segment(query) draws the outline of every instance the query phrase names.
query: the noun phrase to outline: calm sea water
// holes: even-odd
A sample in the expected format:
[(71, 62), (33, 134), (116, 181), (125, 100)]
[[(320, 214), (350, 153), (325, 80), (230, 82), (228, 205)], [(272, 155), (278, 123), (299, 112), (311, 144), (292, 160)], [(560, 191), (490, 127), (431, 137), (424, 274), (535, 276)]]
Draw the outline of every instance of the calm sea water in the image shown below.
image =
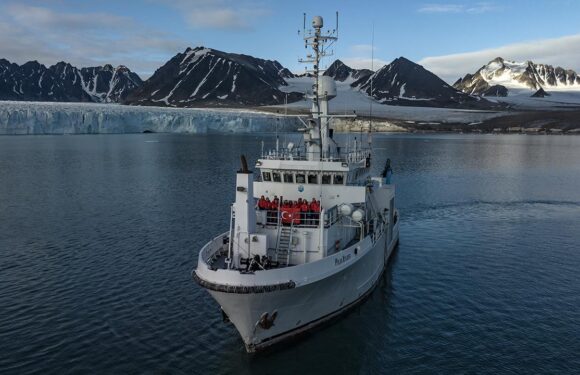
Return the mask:
[(334, 324), (301, 341), (262, 355), (248, 356), (233, 326), (222, 323), (217, 304), (190, 279), (200, 246), (228, 226), (229, 202), (233, 199), (235, 174), (241, 152), (255, 160), (262, 140), (272, 142), (272, 136), (142, 135), (0, 137), (0, 374), (126, 373), (231, 374), (523, 373), (580, 374), (580, 137), (542, 136), (387, 135), (374, 136), (377, 173), (388, 155), (393, 160), (401, 219), (400, 246), (378, 288), (362, 306)]

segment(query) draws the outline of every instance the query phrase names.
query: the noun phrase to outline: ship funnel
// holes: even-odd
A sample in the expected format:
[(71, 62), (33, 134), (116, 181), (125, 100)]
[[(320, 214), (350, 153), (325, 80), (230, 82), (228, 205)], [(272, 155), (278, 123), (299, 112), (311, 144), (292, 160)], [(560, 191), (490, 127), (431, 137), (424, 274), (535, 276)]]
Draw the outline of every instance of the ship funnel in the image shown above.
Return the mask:
[(250, 171), (249, 171), (245, 155), (242, 154), (240, 157), (241, 161), (241, 169), (237, 172), (240, 173), (247, 174), (252, 172)]
[(236, 181), (236, 191), (234, 207), (236, 218), (237, 230), (247, 234), (255, 232), (256, 220), (256, 216), (254, 208), (253, 183), (253, 172), (248, 169), (247, 162), (245, 156), (241, 154), (241, 169), (237, 172)]

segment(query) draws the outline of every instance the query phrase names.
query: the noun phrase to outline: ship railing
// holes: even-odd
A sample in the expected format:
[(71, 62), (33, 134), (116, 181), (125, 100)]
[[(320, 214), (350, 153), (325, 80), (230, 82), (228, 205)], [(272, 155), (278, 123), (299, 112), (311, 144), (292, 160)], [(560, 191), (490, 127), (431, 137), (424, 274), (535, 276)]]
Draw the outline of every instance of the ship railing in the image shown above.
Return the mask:
[(204, 262), (211, 268), (214, 262), (220, 257), (227, 256), (228, 252), (229, 240), (229, 232), (225, 232), (215, 237), (208, 243), (203, 247), (200, 255)]
[(363, 148), (357, 150), (342, 152), (334, 152), (321, 159), (319, 152), (309, 152), (300, 148), (291, 150), (284, 148), (285, 149), (273, 150), (262, 153), (261, 158), (268, 160), (295, 160), (300, 161), (315, 160), (319, 160), (333, 162), (337, 162), (356, 163), (365, 160), (370, 154), (370, 149)]
[(341, 217), (339, 213), (338, 206), (333, 206), (333, 207), (329, 209), (324, 211), (324, 215), (323, 215), (325, 227), (329, 227), (333, 225), (340, 220), (340, 216)]
[(257, 220), (257, 224), (262, 225), (267, 227), (290, 226), (301, 228), (312, 228), (320, 226), (320, 212), (296, 212), (288, 213), (288, 211), (268, 210), (256, 210)]
[(290, 217), (282, 211), (272, 210), (256, 210), (257, 220), (257, 224), (267, 227), (290, 226), (301, 228), (316, 228), (320, 226), (321, 220), (324, 225), (325, 229), (333, 225), (339, 221), (341, 217), (337, 206), (333, 206), (332, 208), (318, 212), (301, 212), (295, 216), (293, 215)]

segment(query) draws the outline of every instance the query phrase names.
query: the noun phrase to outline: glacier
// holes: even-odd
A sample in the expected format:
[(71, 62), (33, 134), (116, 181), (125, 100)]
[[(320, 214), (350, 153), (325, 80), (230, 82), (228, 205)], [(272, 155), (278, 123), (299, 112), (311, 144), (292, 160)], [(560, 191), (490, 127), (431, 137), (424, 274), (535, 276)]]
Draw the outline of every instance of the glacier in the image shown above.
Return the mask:
[(168, 108), (144, 106), (130, 106), (113, 104), (0, 101), (0, 135), (52, 134), (111, 134), (152, 132), (169, 133), (245, 133), (278, 131), (283, 132), (295, 131), (301, 126), (297, 117), (240, 109), (214, 109)]

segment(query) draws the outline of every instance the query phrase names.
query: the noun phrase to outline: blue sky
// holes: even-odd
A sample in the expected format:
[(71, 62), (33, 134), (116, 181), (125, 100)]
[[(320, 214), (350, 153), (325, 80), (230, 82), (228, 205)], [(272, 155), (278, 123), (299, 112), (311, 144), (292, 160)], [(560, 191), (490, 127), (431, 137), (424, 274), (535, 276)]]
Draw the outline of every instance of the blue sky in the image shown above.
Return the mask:
[(201, 45), (230, 52), (244, 53), (263, 58), (276, 59), (295, 72), (304, 69), (296, 62), (305, 50), (296, 31), (302, 28), (302, 15), (305, 11), (309, 18), (317, 13), (324, 16), (327, 25), (333, 27), (335, 10), (340, 14), (340, 40), (335, 50), (336, 56), (354, 67), (370, 67), (372, 31), (374, 25), (375, 69), (399, 56), (404, 56), (423, 65), (448, 81), (475, 70), (496, 56), (517, 60), (530, 60), (562, 66), (580, 71), (580, 1), (571, 0), (503, 1), (339, 1), (185, 0), (102, 1), (38, 0), (0, 0), (0, 56), (17, 63), (33, 60), (49, 65), (61, 60), (68, 61), (79, 67), (104, 64), (124, 65), (146, 77), (171, 57), (187, 47)]

